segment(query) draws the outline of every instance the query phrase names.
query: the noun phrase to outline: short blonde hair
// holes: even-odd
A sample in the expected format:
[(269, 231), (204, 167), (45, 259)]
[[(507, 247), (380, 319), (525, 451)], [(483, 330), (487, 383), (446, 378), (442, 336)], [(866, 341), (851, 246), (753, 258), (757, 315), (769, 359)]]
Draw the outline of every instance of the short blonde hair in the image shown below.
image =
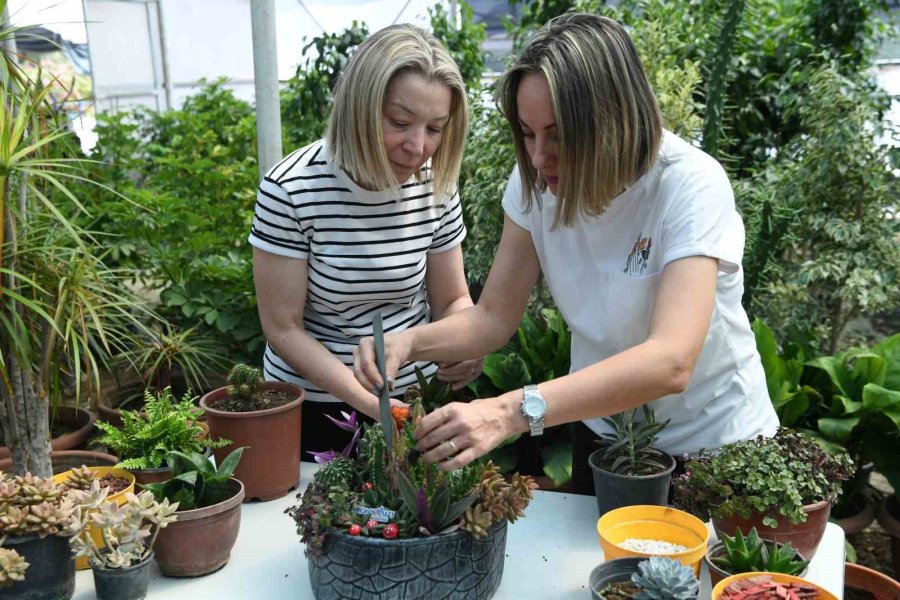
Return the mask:
[(420, 75), (428, 82), (438, 82), (451, 90), (450, 118), (444, 127), (441, 143), (431, 159), (435, 196), (450, 195), (456, 188), (468, 126), (468, 109), (464, 81), (456, 64), (437, 39), (427, 32), (413, 25), (403, 24), (386, 27), (370, 36), (352, 55), (335, 85), (334, 104), (327, 128), (326, 139), (334, 163), (361, 185), (370, 189), (386, 189), (398, 186), (383, 145), (382, 118), (384, 96), (392, 79), (399, 74), (412, 73)]
[(553, 227), (572, 225), (579, 215), (596, 216), (603, 212), (612, 199), (648, 171), (654, 162), (661, 143), (663, 128), (661, 113), (634, 46), (623, 27), (611, 19), (595, 15), (571, 13), (552, 19), (534, 35), (498, 84), (498, 102), (512, 129), (524, 196), (525, 209), (529, 211), (546, 186), (532, 165), (526, 150), (517, 108), (517, 93), (522, 78), (529, 73), (542, 73), (549, 84), (559, 142), (559, 180), (558, 201)]

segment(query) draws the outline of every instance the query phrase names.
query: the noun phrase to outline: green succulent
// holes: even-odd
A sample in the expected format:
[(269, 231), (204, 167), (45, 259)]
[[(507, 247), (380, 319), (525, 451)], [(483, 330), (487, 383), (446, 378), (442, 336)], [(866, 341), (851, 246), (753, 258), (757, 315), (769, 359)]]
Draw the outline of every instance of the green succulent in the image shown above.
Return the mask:
[(635, 597), (636, 600), (692, 600), (697, 598), (699, 593), (699, 582), (695, 576), (692, 568), (668, 557), (655, 556), (638, 564), (639, 573), (633, 573), (631, 579), (641, 590)]
[(711, 562), (728, 573), (735, 574), (750, 572), (771, 572), (798, 575), (806, 568), (810, 561), (800, 559), (790, 543), (780, 544), (759, 539), (755, 526), (745, 538), (740, 529), (736, 530), (735, 536), (731, 537), (725, 534), (721, 536), (726, 556), (711, 557)]
[(644, 418), (642, 422), (635, 422), (634, 418), (637, 408), (602, 419), (613, 431), (609, 433), (600, 433), (600, 441), (604, 468), (615, 474), (640, 475), (653, 474), (665, 470), (667, 465), (661, 461), (659, 453), (652, 448), (660, 432), (665, 428), (669, 421), (658, 423), (652, 410), (645, 403), (642, 408)]

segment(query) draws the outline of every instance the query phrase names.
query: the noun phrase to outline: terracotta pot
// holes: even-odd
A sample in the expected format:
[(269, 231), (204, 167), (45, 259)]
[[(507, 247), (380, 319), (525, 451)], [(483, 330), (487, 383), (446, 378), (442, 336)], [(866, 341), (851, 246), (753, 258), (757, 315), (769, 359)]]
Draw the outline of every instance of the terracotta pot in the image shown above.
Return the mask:
[(806, 522), (793, 524), (789, 522), (782, 516), (778, 515), (778, 526), (773, 528), (763, 524), (763, 517), (761, 513), (752, 514), (748, 520), (736, 515), (729, 517), (721, 518), (713, 517), (712, 522), (718, 536), (723, 533), (733, 536), (738, 528), (743, 532), (749, 532), (751, 528), (756, 527), (758, 533), (761, 538), (782, 543), (791, 543), (793, 548), (809, 559), (813, 558), (824, 533), (830, 513), (831, 504), (827, 500), (803, 506), (807, 517)]
[(186, 511), (176, 511), (177, 521), (160, 530), (154, 546), (154, 552), (162, 574), (171, 577), (193, 577), (209, 574), (222, 568), (228, 561), (239, 531), (241, 502), (244, 498), (244, 487), (240, 481), (233, 478), (229, 481), (228, 489), (234, 493), (226, 500), (215, 505)]
[(309, 555), (307, 561), (311, 587), (316, 600), (342, 600), (349, 597), (358, 600), (428, 600), (434, 598), (445, 600), (489, 600), (502, 582), (508, 525), (505, 519), (490, 526), (485, 539), (476, 539), (464, 530), (433, 536), (389, 540), (378, 537), (351, 536), (344, 532), (331, 532), (326, 536), (322, 556)]
[[(706, 564), (710, 579), (710, 585), (714, 587), (721, 581), (726, 578), (740, 573), (731, 573), (717, 566), (711, 559), (725, 556), (725, 550), (724, 543), (719, 541), (710, 548), (702, 560)], [(768, 548), (769, 552), (773, 551), (775, 542), (768, 540), (764, 540)], [(807, 560), (804, 556), (795, 550), (794, 553), (800, 560)], [(804, 577), (808, 571), (808, 566), (796, 576)]]
[(849, 535), (861, 532), (869, 526), (875, 519), (875, 503), (868, 494), (860, 494), (854, 504), (855, 512), (843, 518), (836, 518), (832, 516), (831, 521), (843, 529), (845, 535)]
[(868, 592), (874, 596), (875, 600), (900, 600), (900, 583), (888, 576), (864, 566), (849, 562), (845, 563), (844, 580), (844, 587)]
[(200, 400), (200, 406), (205, 410), (211, 439), (223, 438), (231, 440), (232, 444), (212, 451), (219, 465), (235, 448), (246, 447), (233, 477), (242, 481), (246, 489), (245, 501), (256, 499), (264, 501), (282, 497), (299, 485), (301, 405), (306, 393), (300, 388), (292, 384), (279, 382), (263, 382), (260, 386), (270, 390), (287, 393), (297, 398), (293, 401), (280, 407), (260, 411), (244, 412), (228, 412), (210, 408), (209, 404), (228, 395), (228, 387), (222, 387), (207, 394)]
[(888, 495), (883, 500), (878, 507), (876, 516), (879, 523), (882, 527), (891, 537), (891, 547), (893, 567), (895, 576), (900, 576), (900, 507), (896, 495)]
[[(58, 406), (55, 417), (57, 423), (63, 423), (68, 425), (68, 431), (62, 435), (51, 440), (51, 450), (69, 450), (83, 446), (87, 441), (93, 431), (95, 416), (92, 412), (84, 409), (67, 406)], [(10, 449), (6, 446), (0, 446), (0, 459), (11, 457)]]
[[(119, 461), (116, 457), (110, 454), (98, 452), (82, 450), (63, 450), (51, 452), (51, 459), (53, 474), (58, 474), (84, 465), (89, 466), (113, 466)], [(13, 466), (11, 457), (0, 460), (0, 471), (6, 472), (11, 471)]]

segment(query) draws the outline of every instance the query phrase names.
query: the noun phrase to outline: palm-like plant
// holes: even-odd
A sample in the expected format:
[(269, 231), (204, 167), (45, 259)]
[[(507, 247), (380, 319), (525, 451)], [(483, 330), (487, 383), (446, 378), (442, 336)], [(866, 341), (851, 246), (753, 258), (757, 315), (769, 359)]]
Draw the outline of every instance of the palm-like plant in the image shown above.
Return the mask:
[[(99, 389), (99, 368), (113, 351), (127, 346), (131, 331), (143, 328), (139, 316), (148, 314), (141, 301), (123, 285), (124, 276), (105, 267), (102, 253), (92, 235), (76, 226), (68, 215), (87, 211), (71, 189), (72, 183), (88, 181), (84, 174), (85, 161), (71, 142), (72, 135), (49, 102), (51, 87), (42, 83), (41, 73), (30, 79), (11, 56), (8, 43), (0, 52), (0, 423), (16, 469), (44, 476), (51, 475), (48, 412), (58, 402), (63, 384), (72, 379), (78, 394), (84, 389)], [(0, 42), (9, 41), (18, 29), (1, 25)], [(0, 12), (5, 12), (7, 0), (0, 0)]]

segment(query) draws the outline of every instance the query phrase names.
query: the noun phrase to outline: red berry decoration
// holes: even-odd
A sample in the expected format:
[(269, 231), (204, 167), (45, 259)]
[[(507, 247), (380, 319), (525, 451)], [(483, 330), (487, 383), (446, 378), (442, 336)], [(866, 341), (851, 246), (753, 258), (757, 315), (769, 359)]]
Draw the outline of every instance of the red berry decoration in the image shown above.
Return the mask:
[(350, 526), (349, 530), (349, 534), (353, 536), (357, 536), (360, 535), (361, 531), (361, 526), (357, 524), (354, 524)]
[(390, 523), (385, 526), (383, 532), (383, 536), (387, 539), (391, 539), (396, 538), (399, 532), (398, 524)]
[(371, 482), (367, 482), (365, 485), (366, 489), (371, 490), (373, 490), (374, 487), (372, 483)]
[(375, 528), (378, 524), (378, 522), (374, 519), (369, 519), (366, 523), (366, 528), (371, 529)]

